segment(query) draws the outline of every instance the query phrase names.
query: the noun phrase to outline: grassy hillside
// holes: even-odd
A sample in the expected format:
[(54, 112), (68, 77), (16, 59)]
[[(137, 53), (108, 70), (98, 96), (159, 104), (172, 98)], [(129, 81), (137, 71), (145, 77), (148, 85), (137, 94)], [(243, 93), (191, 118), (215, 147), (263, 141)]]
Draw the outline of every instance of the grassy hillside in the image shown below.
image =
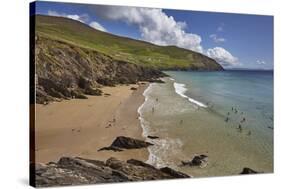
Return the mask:
[(172, 46), (159, 46), (149, 43), (118, 36), (96, 30), (80, 22), (66, 18), (36, 15), (36, 35), (41, 36), (45, 38), (62, 41), (78, 47), (94, 50), (110, 56), (115, 59), (124, 61), (144, 66), (154, 67), (161, 69), (180, 69), (203, 70), (222, 70), (222, 67), (215, 61), (201, 54), (188, 50)]

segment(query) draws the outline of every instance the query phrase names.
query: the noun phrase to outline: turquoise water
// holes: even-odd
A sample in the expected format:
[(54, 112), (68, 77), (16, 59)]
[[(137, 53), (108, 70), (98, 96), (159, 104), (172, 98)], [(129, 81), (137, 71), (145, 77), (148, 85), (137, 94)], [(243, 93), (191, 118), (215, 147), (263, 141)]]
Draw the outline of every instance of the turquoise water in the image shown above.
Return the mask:
[[(144, 94), (146, 101), (139, 110), (144, 131), (144, 135), (157, 135), (161, 138), (158, 140), (150, 140), (156, 144), (149, 148), (150, 156), (148, 162), (159, 167), (166, 166), (170, 166), (174, 168), (191, 174), (196, 177), (209, 176), (236, 175), (246, 166), (259, 171), (268, 172), (273, 172), (273, 73), (268, 71), (235, 71), (213, 72), (188, 72), (174, 71), (172, 72), (167, 72), (172, 78), (165, 78), (165, 84), (151, 84)], [(204, 168), (192, 167), (184, 167), (180, 165), (181, 161), (190, 159), (196, 154), (204, 154), (208, 155), (208, 164)]]
[(227, 115), (227, 112), (231, 112), (230, 119), (236, 119), (237, 116), (231, 110), (232, 107), (237, 109), (238, 113), (243, 113), (247, 121), (243, 125), (251, 127), (255, 130), (257, 129), (263, 132), (268, 132), (272, 134), (268, 128), (269, 127), (273, 127), (273, 71), (225, 71), (223, 72), (167, 72), (170, 76), (176, 80), (176, 82), (184, 84), (187, 89), (186, 94), (195, 99), (206, 104), (216, 112), (221, 115)]

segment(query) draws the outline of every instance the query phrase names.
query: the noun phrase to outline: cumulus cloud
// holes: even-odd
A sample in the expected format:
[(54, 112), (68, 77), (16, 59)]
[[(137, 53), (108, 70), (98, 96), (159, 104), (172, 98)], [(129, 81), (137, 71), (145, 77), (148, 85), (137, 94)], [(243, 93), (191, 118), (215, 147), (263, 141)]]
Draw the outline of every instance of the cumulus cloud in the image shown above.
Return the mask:
[(218, 33), (219, 32), (223, 32), (224, 30), (224, 23), (221, 23), (217, 28)]
[(209, 49), (206, 51), (206, 55), (220, 63), (223, 66), (227, 67), (231, 67), (239, 65), (239, 61), (237, 57), (234, 56), (229, 52), (225, 49), (221, 47), (214, 47), (216, 48)]
[[(127, 23), (127, 24), (136, 25), (140, 31), (141, 39), (155, 44), (162, 45), (173, 45), (184, 48), (192, 50), (197, 52), (202, 53), (214, 59), (224, 67), (231, 67), (241, 65), (237, 57), (233, 56), (230, 52), (225, 49), (221, 47), (217, 47), (204, 50), (201, 44), (202, 38), (198, 35), (193, 33), (187, 32), (187, 26), (186, 22), (176, 21), (173, 16), (168, 16), (162, 9), (146, 8), (127, 7), (115, 6), (98, 6), (94, 5), (93, 9), (95, 13), (105, 19), (120, 21)], [(102, 31), (107, 31), (101, 24), (95, 21), (89, 22), (89, 16), (85, 14), (81, 15), (71, 14), (58, 13), (54, 11), (49, 11), (48, 14), (54, 16), (60, 16), (70, 18), (85, 23), (89, 23), (89, 26)], [(215, 33), (209, 36), (217, 43), (226, 41), (224, 38), (218, 37)], [(217, 29), (218, 33), (224, 30), (224, 24), (221, 24)]]
[(87, 22), (89, 18), (90, 17), (86, 14), (79, 15), (75, 14), (71, 14), (59, 13), (55, 11), (49, 10), (48, 13), (48, 15), (53, 16), (64, 17), (75, 20), (79, 21), (83, 23)]
[(142, 8), (129, 7), (109, 6), (95, 6), (94, 8), (96, 13), (104, 18), (112, 20), (117, 20), (125, 22), (129, 24), (133, 24), (138, 26), (141, 35), (141, 39), (155, 44), (162, 45), (176, 45), (176, 46), (196, 51), (202, 53), (203, 51), (201, 44), (202, 39), (199, 35), (191, 33), (185, 31), (187, 24), (183, 22), (176, 21), (173, 16), (168, 16), (162, 9)]
[(90, 26), (98, 30), (105, 32), (108, 31), (99, 23), (94, 21), (90, 23), (89, 26)]
[(226, 40), (225, 38), (219, 37), (218, 38), (217, 34), (212, 34), (209, 36), (215, 43), (219, 43), (227, 41)]
[[(75, 14), (71, 14), (59, 13), (55, 11), (49, 10), (48, 13), (48, 15), (53, 16), (64, 17), (75, 20), (79, 21), (83, 23), (85, 23), (89, 21), (89, 15), (87, 14), (83, 14), (79, 15)], [(89, 27), (90, 26), (98, 30), (106, 32), (107, 30), (99, 23), (95, 21), (93, 21), (89, 23)]]
[(266, 62), (262, 60), (258, 60), (256, 61), (258, 65), (265, 65), (266, 63)]

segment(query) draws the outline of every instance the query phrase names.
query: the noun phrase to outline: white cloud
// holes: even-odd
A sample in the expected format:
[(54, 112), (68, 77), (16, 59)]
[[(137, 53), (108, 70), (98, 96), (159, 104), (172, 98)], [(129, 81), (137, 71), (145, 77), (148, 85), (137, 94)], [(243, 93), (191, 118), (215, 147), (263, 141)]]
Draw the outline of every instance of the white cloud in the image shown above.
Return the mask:
[(234, 56), (229, 52), (223, 48), (221, 47), (214, 47), (216, 48), (209, 49), (206, 51), (206, 55), (214, 59), (218, 62), (223, 66), (227, 67), (231, 67), (240, 65), (239, 62), (238, 58)]
[(223, 31), (223, 27), (221, 26), (220, 25), (217, 29), (217, 31)]
[(55, 11), (49, 10), (48, 13), (48, 15), (53, 16), (64, 17), (75, 20), (79, 21), (83, 23), (85, 23), (87, 20), (88, 22), (89, 16), (86, 14), (79, 15), (75, 14), (71, 14), (59, 13)]
[(257, 60), (257, 62), (256, 60), (257, 64), (261, 65), (265, 65), (267, 63), (265, 61), (261, 60)]
[(90, 26), (98, 30), (105, 32), (108, 31), (99, 23), (94, 21), (90, 23), (89, 26)]
[(226, 24), (222, 23), (217, 27), (217, 31), (219, 32), (223, 32), (224, 30), (224, 25)]
[(202, 53), (203, 51), (201, 44), (202, 39), (199, 35), (191, 33), (185, 32), (186, 24), (187, 23), (183, 22), (175, 21), (174, 17), (168, 15), (160, 9), (142, 8), (129, 7), (107, 6), (95, 6), (95, 11), (101, 16), (108, 19), (113, 20), (119, 20), (125, 22), (129, 24), (133, 24), (137, 25), (141, 34), (141, 39), (155, 44), (162, 45), (176, 45), (176, 46), (196, 51)]
[(216, 43), (226, 42), (225, 41), (227, 40), (225, 38), (219, 37), (215, 34), (211, 34), (209, 37)]
[[(79, 15), (75, 14), (71, 14), (59, 13), (55, 11), (49, 10), (48, 13), (48, 15), (53, 16), (61, 17), (65, 17), (71, 19), (79, 21), (83, 23), (87, 23), (85, 22), (89, 21), (89, 17), (88, 14), (83, 14)], [(95, 21), (93, 21), (89, 23), (89, 27), (90, 26), (98, 30), (106, 32), (107, 30), (99, 23)]]
[[(136, 25), (139, 29), (141, 35), (141, 39), (155, 44), (162, 45), (173, 45), (202, 53), (212, 58), (225, 67), (230, 67), (237, 66), (241, 65), (237, 57), (233, 56), (230, 52), (225, 49), (221, 47), (217, 47), (204, 50), (201, 44), (201, 36), (186, 31), (187, 26), (186, 22), (176, 21), (173, 16), (168, 16), (162, 9), (140, 8), (131, 7), (111, 6), (93, 6), (95, 13), (102, 17), (106, 19), (121, 21), (125, 22), (128, 24), (132, 24)], [(85, 23), (89, 17), (86, 15), (75, 15), (59, 14), (54, 11), (49, 11), (48, 14), (54, 16), (61, 16), (73, 19)], [(92, 21), (89, 25), (94, 28), (103, 31), (107, 31), (99, 22)], [(224, 42), (225, 39), (217, 36), (215, 33), (209, 36), (216, 42)], [(224, 24), (221, 24), (217, 29), (217, 31), (223, 31)]]

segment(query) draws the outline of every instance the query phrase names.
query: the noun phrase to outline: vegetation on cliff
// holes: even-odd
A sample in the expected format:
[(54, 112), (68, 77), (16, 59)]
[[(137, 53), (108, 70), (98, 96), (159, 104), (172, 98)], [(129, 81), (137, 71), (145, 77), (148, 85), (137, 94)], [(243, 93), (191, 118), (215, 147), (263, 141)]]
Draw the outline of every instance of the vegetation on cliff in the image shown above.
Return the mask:
[(36, 73), (36, 103), (44, 103), (55, 100), (75, 98), (88, 98), (84, 95), (102, 95), (101, 86), (113, 86), (117, 84), (131, 84), (140, 81), (154, 81), (160, 77), (167, 76), (159, 70), (224, 70), (216, 61), (201, 54), (188, 50), (172, 46), (158, 46), (145, 42), (118, 36), (96, 30), (80, 22), (66, 18), (36, 15), (35, 20), (35, 52), (34, 50)]
[(108, 33), (99, 31), (84, 24), (78, 21), (73, 20), (61, 17), (46, 16), (36, 15), (36, 33), (42, 35), (46, 36), (49, 38), (67, 42), (77, 46), (95, 50), (111, 56), (112, 58), (132, 63), (143, 65), (153, 66), (160, 69), (206, 70), (223, 70), (222, 66), (218, 64), (215, 60), (196, 52), (174, 46), (159, 46), (146, 42), (118, 36)]

